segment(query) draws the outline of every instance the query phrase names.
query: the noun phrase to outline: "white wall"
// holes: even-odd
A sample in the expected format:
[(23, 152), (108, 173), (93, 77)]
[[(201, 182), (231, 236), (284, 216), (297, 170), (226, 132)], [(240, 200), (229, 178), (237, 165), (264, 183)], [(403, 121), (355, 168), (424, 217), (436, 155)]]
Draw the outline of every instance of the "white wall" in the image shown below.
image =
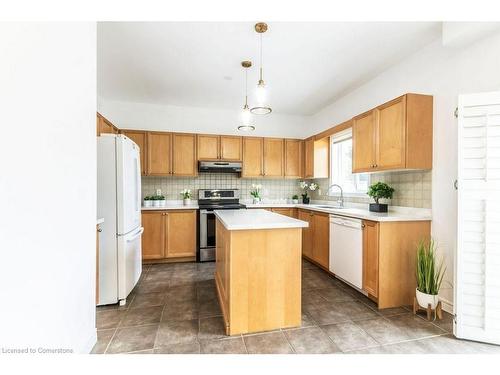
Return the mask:
[[(432, 180), (432, 206), (433, 216), (432, 233), (446, 259), (447, 270), (446, 279), (448, 283), (453, 283), (453, 265), (456, 246), (457, 198), (453, 183), (457, 175), (457, 122), (453, 115), (459, 94), (496, 90), (500, 89), (500, 32), (492, 36), (468, 46), (459, 48), (443, 47), (441, 41), (437, 41), (411, 57), (406, 59), (362, 86), (328, 106), (314, 116), (309, 135), (323, 130), (407, 92), (430, 94), (434, 96), (434, 150)], [(453, 300), (453, 291), (450, 285), (444, 285), (440, 296), (450, 304)]]
[(0, 348), (64, 348), (79, 352), (89, 352), (96, 340), (95, 319), (95, 233), (96, 207), (96, 149), (95, 126), (96, 92), (96, 23), (0, 23), (0, 101), (2, 107), (0, 161), (0, 242), (2, 258), (0, 265)]
[(250, 133), (238, 132), (237, 127), (240, 123), (240, 112), (236, 110), (215, 109), (139, 103), (112, 101), (98, 98), (98, 111), (120, 128), (166, 131), (191, 132), (213, 134), (226, 134), (296, 138), (301, 138), (307, 130), (305, 124), (308, 117), (283, 115), (275, 113), (263, 116), (254, 116), (256, 130)]

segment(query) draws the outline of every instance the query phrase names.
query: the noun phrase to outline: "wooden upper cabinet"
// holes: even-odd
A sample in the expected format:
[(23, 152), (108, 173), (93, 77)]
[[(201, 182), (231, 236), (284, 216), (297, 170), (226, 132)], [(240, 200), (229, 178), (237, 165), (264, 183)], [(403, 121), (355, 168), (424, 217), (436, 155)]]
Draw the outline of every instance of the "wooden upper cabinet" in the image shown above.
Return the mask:
[(413, 169), (432, 169), (432, 152), (433, 100), (432, 96), (416, 94), (406, 94), (354, 118), (353, 127), (353, 172)]
[(313, 219), (313, 238), (312, 259), (322, 266), (327, 269), (329, 268), (329, 215), (315, 212), (312, 217)]
[(172, 135), (172, 159), (173, 163), (172, 170), (172, 175), (183, 176), (197, 176), (196, 149), (196, 135), (192, 134), (184, 134), (178, 133)]
[(283, 170), (284, 143), (283, 139), (271, 138), (264, 138), (264, 171), (263, 175), (266, 177), (281, 177), (284, 175)]
[(97, 113), (97, 131), (96, 129), (97, 136), (107, 133), (110, 134), (118, 134), (119, 130), (116, 126), (115, 126), (109, 121), (101, 115), (102, 114)]
[(375, 164), (375, 120), (376, 116), (375, 111), (369, 111), (354, 118), (352, 130), (353, 138), (353, 172), (359, 172), (372, 171)]
[(242, 161), (242, 137), (238, 136), (220, 136), (220, 149), (219, 158), (223, 160)]
[(300, 140), (289, 139), (285, 139), (284, 144), (284, 176), (291, 178), (300, 178), (302, 175), (302, 149)]
[(179, 210), (177, 211), (169, 211), (167, 214), (167, 237), (166, 256), (167, 258), (188, 257), (196, 256), (196, 210)]
[(219, 135), (197, 135), (197, 150), (198, 160), (215, 160), (219, 159), (220, 139)]
[(375, 168), (380, 169), (398, 169), (405, 168), (405, 97), (403, 96), (381, 106), (376, 109), (377, 113), (376, 139), (378, 140), (375, 145), (376, 149)]
[(144, 232), (142, 236), (142, 259), (146, 260), (159, 259), (165, 258), (166, 234), (167, 226), (166, 213), (161, 211), (144, 211), (142, 214), (142, 224), (144, 228)]
[(147, 132), (143, 131), (129, 130), (120, 130), (121, 134), (125, 135), (133, 141), (138, 145), (140, 149), (141, 167), (141, 174), (143, 175), (147, 174)]
[(305, 164), (304, 177), (307, 178), (313, 178), (314, 176), (314, 137), (311, 137), (305, 140), (305, 154), (304, 156), (305, 160)]
[(148, 132), (147, 137), (147, 170), (149, 175), (158, 175), (156, 176), (169, 175), (172, 173), (172, 134), (160, 132)]
[(253, 137), (243, 137), (243, 158), (242, 177), (263, 177), (263, 138)]
[(378, 272), (379, 264), (378, 266), (379, 258), (379, 226), (377, 222), (363, 221), (363, 289), (373, 297), (378, 297)]

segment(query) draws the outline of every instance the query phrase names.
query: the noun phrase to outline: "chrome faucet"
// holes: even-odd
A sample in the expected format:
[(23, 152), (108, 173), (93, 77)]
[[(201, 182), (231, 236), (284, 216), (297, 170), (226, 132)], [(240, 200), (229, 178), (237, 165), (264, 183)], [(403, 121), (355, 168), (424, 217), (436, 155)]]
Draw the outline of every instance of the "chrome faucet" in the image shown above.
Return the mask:
[(338, 187), (340, 191), (340, 197), (337, 201), (338, 204), (340, 208), (342, 208), (344, 207), (344, 203), (343, 190), (341, 186), (337, 184), (331, 184), (333, 185), (329, 186), (326, 192), (327, 196), (332, 187)]

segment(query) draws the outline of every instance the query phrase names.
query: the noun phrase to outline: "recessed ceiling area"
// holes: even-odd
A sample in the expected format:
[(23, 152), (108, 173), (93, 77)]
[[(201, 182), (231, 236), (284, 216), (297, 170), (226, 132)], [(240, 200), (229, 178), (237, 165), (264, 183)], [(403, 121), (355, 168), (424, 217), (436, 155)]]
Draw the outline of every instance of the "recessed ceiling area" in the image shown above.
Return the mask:
[[(259, 39), (252, 22), (100, 22), (98, 26), (97, 74), (98, 96), (106, 100), (221, 109), (239, 109), (244, 103), (244, 73), (240, 61), (251, 60), (254, 64), (249, 71), (249, 106), (255, 103), (255, 89), (258, 79)], [(263, 36), (264, 79), (269, 91), (269, 101), (274, 113), (305, 116), (314, 114), (325, 106), (441, 36), (441, 22), (314, 23), (268, 22), (269, 30)]]

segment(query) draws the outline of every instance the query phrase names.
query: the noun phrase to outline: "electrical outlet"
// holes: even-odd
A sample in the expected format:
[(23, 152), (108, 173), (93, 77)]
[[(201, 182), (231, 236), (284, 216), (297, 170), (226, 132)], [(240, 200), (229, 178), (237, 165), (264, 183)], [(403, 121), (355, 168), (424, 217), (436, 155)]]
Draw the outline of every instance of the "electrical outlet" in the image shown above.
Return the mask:
[(157, 189), (156, 191), (156, 195), (159, 196), (161, 195), (161, 189)]

